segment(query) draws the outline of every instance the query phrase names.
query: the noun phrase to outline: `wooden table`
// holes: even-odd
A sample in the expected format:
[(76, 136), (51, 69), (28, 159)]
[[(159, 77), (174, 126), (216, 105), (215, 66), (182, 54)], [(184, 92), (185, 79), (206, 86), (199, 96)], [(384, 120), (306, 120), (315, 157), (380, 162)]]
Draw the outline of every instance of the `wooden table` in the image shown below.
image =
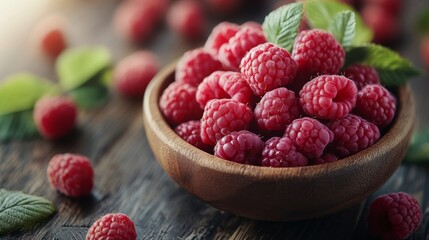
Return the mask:
[[(361, 204), (334, 215), (307, 221), (278, 223), (255, 221), (235, 216), (215, 209), (195, 198), (175, 184), (163, 171), (157, 163), (148, 144), (142, 122), (142, 105), (140, 101), (133, 102), (113, 94), (111, 99), (103, 108), (80, 112), (78, 130), (64, 140), (52, 142), (40, 139), (0, 144), (0, 187), (10, 190), (20, 190), (26, 193), (42, 196), (54, 202), (58, 210), (52, 219), (32, 231), (8, 235), (3, 239), (84, 239), (89, 226), (101, 215), (112, 212), (122, 212), (131, 217), (136, 224), (138, 239), (341, 239), (369, 239), (365, 218), (369, 202), (377, 195), (395, 191), (405, 191), (414, 195), (421, 202), (423, 210), (427, 209), (429, 198), (429, 174), (424, 167), (412, 165), (402, 165), (382, 188)], [(188, 44), (162, 26), (152, 40), (142, 46), (131, 46), (115, 34), (111, 24), (112, 14), (119, 1), (109, 0), (78, 1), (72, 0), (55, 1), (49, 0), (39, 2), (38, 8), (17, 0), (21, 8), (28, 8), (19, 28), (6, 32), (12, 38), (2, 37), (0, 48), (0, 78), (19, 71), (28, 71), (56, 80), (53, 65), (33, 52), (27, 43), (27, 37), (33, 22), (49, 12), (57, 11), (66, 15), (71, 22), (67, 29), (72, 45), (103, 44), (110, 49), (116, 61), (137, 48), (147, 48), (157, 52), (164, 65), (176, 58), (187, 49), (197, 46), (202, 43)], [(95, 185), (92, 195), (83, 199), (73, 199), (65, 197), (49, 187), (46, 172), (47, 163), (54, 154), (67, 152), (79, 153), (90, 157), (95, 169)], [(412, 29), (415, 13), (424, 6), (429, 6), (429, 1), (411, 0), (404, 8), (403, 26), (404, 32), (400, 47), (401, 53), (418, 63), (418, 40)], [(426, 122), (429, 111), (424, 105), (429, 82), (423, 78), (414, 80), (413, 85), (418, 103), (417, 108), (421, 118), (418, 125), (423, 126)], [(241, 15), (230, 19), (239, 21), (244, 18), (261, 21), (270, 8), (268, 3), (259, 3), (255, 0), (248, 4)], [(429, 224), (426, 214), (422, 226), (411, 239), (428, 239)], [(9, 23), (10, 19), (0, 18), (0, 24)], [(252, 9), (256, 5), (258, 10), (256, 15)], [(2, 8), (0, 12), (10, 10)]]

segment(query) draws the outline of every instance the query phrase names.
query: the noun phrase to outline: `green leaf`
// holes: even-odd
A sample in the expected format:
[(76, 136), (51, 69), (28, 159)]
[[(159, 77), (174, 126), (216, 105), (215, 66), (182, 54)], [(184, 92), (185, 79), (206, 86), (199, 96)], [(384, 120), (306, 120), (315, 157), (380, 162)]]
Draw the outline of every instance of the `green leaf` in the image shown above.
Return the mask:
[(336, 15), (331, 22), (328, 28), (328, 31), (334, 35), (334, 36), (340, 44), (344, 47), (350, 46), (355, 36), (356, 30), (355, 14), (351, 11), (343, 11), (336, 14)]
[(352, 11), (355, 15), (356, 33), (352, 43), (355, 44), (367, 43), (371, 42), (373, 35), (372, 30), (365, 25), (362, 19), (358, 13), (350, 6), (346, 4), (335, 1), (329, 0), (315, 0), (313, 1), (306, 1), (304, 6), (304, 10), (310, 26), (311, 28), (315, 28), (327, 30), (334, 19), (338, 13), (345, 11)]
[(54, 205), (49, 201), (41, 197), (29, 195), (19, 192), (8, 191), (0, 188), (0, 236), (12, 232), (22, 230), (29, 230), (33, 228), (42, 221), (46, 220), (56, 212)]
[(7, 114), (21, 111), (33, 108), (34, 104), (41, 96), (55, 92), (55, 88), (53, 84), (36, 76), (30, 74), (24, 73), (13, 75), (5, 79), (3, 83), (0, 84), (0, 116)]
[(429, 161), (429, 128), (426, 128), (414, 133), (411, 142), (405, 157), (405, 161), (413, 163), (418, 163), (425, 162)]
[(105, 82), (107, 77), (109, 76), (110, 69), (106, 69), (105, 71), (101, 72), (96, 76), (92, 79), (83, 85), (77, 88), (70, 91), (69, 94), (75, 101), (79, 107), (88, 109), (90, 108), (99, 107), (105, 104), (109, 97), (109, 90)]
[(265, 19), (263, 25), (263, 29), (266, 36), (269, 41), (282, 47), (291, 52), (295, 38), (297, 35), (299, 27), (300, 26), (303, 13), (303, 3), (293, 3), (281, 7), (275, 10), (268, 15)]
[(6, 142), (12, 140), (18, 140), (25, 139), (33, 137), (38, 136), (38, 132), (33, 119), (33, 110), (31, 109), (29, 110), (12, 113), (0, 116), (0, 142)]
[(372, 44), (366, 44), (359, 46), (354, 46), (346, 50), (346, 67), (351, 64), (358, 63), (366, 64), (372, 66), (376, 69), (380, 76), (381, 81), (384, 85), (389, 86), (397, 86), (405, 84), (410, 78), (420, 75), (420, 71), (415, 68), (410, 61), (402, 57), (397, 53), (387, 48), (380, 45)]
[(419, 16), (417, 20), (417, 22), (416, 27), (419, 34), (424, 35), (429, 34), (429, 8), (426, 8)]
[(111, 64), (111, 58), (110, 54), (106, 48), (102, 47), (81, 47), (69, 49), (60, 55), (58, 60), (56, 64), (56, 69), (59, 77), (60, 83), (63, 88), (68, 91), (76, 88), (82, 85), (91, 79)]

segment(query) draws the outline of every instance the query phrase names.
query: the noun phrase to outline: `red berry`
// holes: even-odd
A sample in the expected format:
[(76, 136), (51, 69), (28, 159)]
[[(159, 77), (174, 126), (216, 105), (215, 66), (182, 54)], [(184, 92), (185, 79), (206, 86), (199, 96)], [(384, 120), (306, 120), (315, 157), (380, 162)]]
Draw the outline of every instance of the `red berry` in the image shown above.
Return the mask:
[(77, 119), (77, 108), (74, 102), (70, 98), (59, 96), (54, 97), (45, 97), (38, 100), (35, 106), (33, 117), (39, 132), (42, 136), (48, 139), (55, 139), (60, 138), (70, 133), (75, 127)]
[(48, 165), (47, 172), (49, 179), (50, 184), (60, 192), (70, 197), (82, 197), (90, 194), (93, 187), (93, 170), (90, 161), (85, 157), (80, 155), (70, 154), (60, 154), (54, 156), (50, 161)]
[(246, 164), (255, 165), (260, 157), (262, 150), (264, 146), (264, 143), (259, 136), (253, 133), (246, 130), (236, 132), (232, 132), (218, 140), (215, 147), (215, 156), (231, 161), (239, 163)]
[(190, 120), (192, 121), (182, 123), (175, 128), (174, 131), (183, 139), (187, 142), (196, 147), (204, 151), (209, 152), (212, 147), (203, 143), (200, 136), (201, 124), (199, 120)]
[(241, 26), (243, 28), (247, 27), (252, 28), (253, 28), (258, 31), (263, 31), (262, 25), (260, 23), (252, 21), (246, 21), (248, 22), (244, 22)]
[(402, 0), (366, 0), (364, 1), (366, 5), (376, 5), (386, 10), (395, 17), (398, 17), (402, 7)]
[(240, 8), (244, 1), (245, 0), (208, 0), (206, 1), (210, 9), (211, 10), (216, 13), (222, 15), (228, 14), (232, 13), (236, 11)]
[(338, 159), (339, 158), (335, 155), (331, 153), (324, 153), (323, 155), (318, 158), (312, 160), (312, 165), (316, 165), (328, 163), (337, 161)]
[(277, 167), (290, 167), (307, 166), (308, 162), (307, 158), (297, 151), (296, 147), (294, 145), (293, 141), (287, 137), (273, 137), (266, 142), (262, 152), (261, 164), (262, 166)]
[(353, 81), (343, 76), (333, 75), (324, 75), (317, 77), (305, 84), (299, 94), (300, 96), (300, 102), (301, 106), (306, 113), (321, 119), (338, 119), (344, 117), (352, 110), (356, 103), (357, 92), (357, 87)]
[(114, 239), (117, 240), (133, 240), (137, 239), (137, 235), (134, 222), (126, 215), (121, 213), (110, 213), (103, 216), (94, 222), (88, 231), (86, 236), (86, 240)]
[(395, 17), (382, 7), (375, 5), (370, 5), (365, 7), (362, 11), (362, 16), (365, 23), (373, 30), (374, 34), (373, 41), (377, 43), (382, 43), (380, 44), (388, 43), (392, 41), (397, 37), (399, 32), (398, 21)]
[(429, 69), (429, 35), (427, 36), (426, 36), (421, 40), (420, 47), (421, 57), (427, 69)]
[(217, 56), (220, 49), (224, 44), (228, 43), (229, 39), (233, 37), (240, 29), (240, 26), (237, 25), (229, 22), (222, 22), (220, 23), (214, 27), (205, 44), (204, 48), (215, 56)]
[(174, 3), (169, 10), (167, 16), (167, 21), (169, 26), (173, 31), (177, 33), (183, 37), (191, 40), (193, 39), (197, 39), (203, 36), (206, 25), (206, 19), (202, 7), (198, 1), (186, 0), (182, 0)]
[(354, 81), (358, 89), (359, 90), (363, 88), (365, 86), (369, 84), (378, 84), (380, 83), (380, 79), (378, 73), (375, 68), (371, 66), (362, 64), (354, 64), (352, 65), (351, 65), (345, 69), (344, 76)]
[(230, 132), (244, 130), (248, 129), (250, 123), (253, 119), (253, 112), (249, 107), (242, 103), (240, 103), (230, 99), (215, 99), (210, 101), (206, 104), (201, 122), (201, 138), (204, 143), (213, 146), (216, 144), (216, 141), (229, 134)]
[(50, 58), (54, 59), (59, 56), (62, 51), (67, 48), (68, 44), (63, 30), (64, 26), (64, 20), (62, 16), (55, 15), (44, 19), (36, 26), (35, 31), (35, 40), (40, 52)]
[(398, 192), (379, 196), (370, 204), (368, 215), (368, 224), (370, 232), (375, 236), (381, 239), (407, 239), (413, 232), (417, 230), (421, 223), (421, 210), (419, 204), (415, 198), (408, 194), (403, 192)]
[(264, 43), (253, 48), (248, 52), (242, 60), (240, 65), (240, 69), (243, 74), (247, 76), (247, 80), (250, 87), (257, 96), (262, 96), (267, 92), (279, 87), (285, 86), (294, 80), (297, 70), (297, 64), (290, 56), (290, 55), (286, 50), (271, 43)]

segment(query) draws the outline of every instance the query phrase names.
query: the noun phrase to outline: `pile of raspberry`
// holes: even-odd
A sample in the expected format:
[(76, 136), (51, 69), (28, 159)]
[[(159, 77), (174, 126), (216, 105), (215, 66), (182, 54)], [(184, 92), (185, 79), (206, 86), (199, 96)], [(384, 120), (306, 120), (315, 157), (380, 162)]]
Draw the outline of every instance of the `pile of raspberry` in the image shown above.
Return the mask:
[(339, 42), (328, 32), (316, 29), (301, 31), (295, 39), (293, 50), (289, 52), (285, 49), (267, 41), (260, 24), (251, 22), (240, 25), (224, 22), (216, 26), (203, 47), (186, 52), (177, 64), (174, 81), (164, 91), (159, 102), (160, 108), (165, 118), (179, 136), (189, 143), (202, 150), (224, 159), (238, 163), (272, 167), (292, 167), (322, 164), (336, 161), (361, 151), (376, 143), (380, 137), (380, 133), (386, 131), (394, 118), (396, 110), (396, 98), (381, 84), (377, 71), (371, 66), (360, 64), (345, 66), (345, 51)]

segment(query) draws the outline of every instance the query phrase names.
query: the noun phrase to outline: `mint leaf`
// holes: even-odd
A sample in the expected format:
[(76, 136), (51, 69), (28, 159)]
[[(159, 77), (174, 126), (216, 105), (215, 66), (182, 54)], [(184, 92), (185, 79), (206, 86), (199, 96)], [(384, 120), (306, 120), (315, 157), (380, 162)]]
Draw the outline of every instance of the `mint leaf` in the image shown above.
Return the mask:
[(41, 197), (29, 195), (19, 192), (8, 191), (0, 188), (0, 235), (21, 230), (28, 230), (34, 227), (39, 223), (54, 214), (56, 210), (53, 204), (49, 201)]
[(351, 44), (358, 44), (367, 43), (371, 42), (373, 35), (371, 29), (366, 26), (363, 21), (359, 14), (350, 6), (346, 4), (335, 1), (329, 0), (316, 0), (314, 1), (306, 1), (304, 7), (304, 11), (308, 20), (309, 24), (312, 28), (316, 28), (320, 29), (327, 30), (337, 14), (343, 11), (352, 11), (355, 15), (356, 33), (354, 38)]
[(266, 36), (268, 41), (278, 45), (284, 48), (289, 52), (291, 52), (296, 35), (297, 36), (303, 13), (303, 3), (293, 3), (281, 7), (275, 10), (268, 15), (265, 19), (262, 27)]
[(340, 44), (344, 47), (350, 46), (355, 36), (356, 30), (355, 14), (351, 11), (344, 11), (337, 13), (331, 22), (328, 28), (328, 31), (334, 35), (334, 36)]
[(407, 162), (414, 163), (418, 163), (425, 162), (429, 161), (429, 128), (425, 128), (425, 129), (420, 130), (413, 135), (411, 142), (405, 157), (405, 161)]
[(366, 44), (359, 46), (354, 46), (346, 50), (346, 66), (356, 63), (360, 63), (369, 65), (375, 67), (378, 73), (379, 73), (382, 84), (389, 86), (397, 86), (405, 84), (410, 78), (420, 75), (420, 71), (415, 68), (410, 61), (402, 57), (397, 53), (387, 48), (380, 45), (372, 44)]
[(33, 137), (38, 136), (38, 132), (33, 119), (33, 110), (31, 109), (29, 110), (12, 113), (0, 116), (0, 142), (6, 142), (12, 140), (18, 140), (25, 139)]

